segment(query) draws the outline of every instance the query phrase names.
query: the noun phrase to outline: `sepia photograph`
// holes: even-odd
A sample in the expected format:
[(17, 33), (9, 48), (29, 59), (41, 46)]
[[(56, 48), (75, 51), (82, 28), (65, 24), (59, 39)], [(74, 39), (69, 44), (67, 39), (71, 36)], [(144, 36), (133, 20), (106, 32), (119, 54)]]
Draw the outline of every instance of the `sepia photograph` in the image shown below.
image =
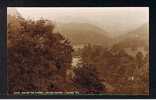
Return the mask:
[(7, 66), (8, 94), (11, 95), (84, 95), (149, 95), (149, 7), (7, 7)]

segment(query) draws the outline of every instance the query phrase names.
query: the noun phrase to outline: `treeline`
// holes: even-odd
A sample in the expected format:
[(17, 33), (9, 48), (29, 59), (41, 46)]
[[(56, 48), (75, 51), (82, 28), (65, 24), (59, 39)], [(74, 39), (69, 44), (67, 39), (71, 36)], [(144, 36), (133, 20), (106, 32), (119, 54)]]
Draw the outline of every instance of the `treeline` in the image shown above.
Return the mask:
[(130, 55), (129, 56), (125, 50), (121, 48), (117, 50), (116, 48), (103, 48), (102, 46), (94, 45), (86, 45), (81, 51), (81, 55), (82, 63), (84, 63), (91, 64), (95, 66), (98, 72), (98, 77), (105, 82), (106, 86), (107, 87), (111, 89), (110, 93), (131, 94), (148, 94), (149, 90), (149, 57), (148, 50), (146, 55), (145, 55), (141, 52), (137, 51), (139, 52), (134, 57)]

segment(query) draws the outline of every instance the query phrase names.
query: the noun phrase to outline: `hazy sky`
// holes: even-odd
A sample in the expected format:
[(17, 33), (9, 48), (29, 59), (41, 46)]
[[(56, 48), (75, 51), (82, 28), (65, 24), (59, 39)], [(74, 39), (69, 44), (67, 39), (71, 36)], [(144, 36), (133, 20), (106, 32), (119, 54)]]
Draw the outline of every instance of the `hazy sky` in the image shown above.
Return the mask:
[(18, 11), (24, 18), (37, 19), (41, 18), (41, 17), (55, 21), (57, 23), (68, 23), (72, 22), (89, 23), (96, 25), (101, 28), (105, 30), (115, 36), (119, 35), (126, 32), (130, 30), (132, 30), (140, 26), (145, 23), (148, 23), (149, 19), (149, 8), (147, 7), (49, 7), (51, 8), (43, 7), (19, 7), (15, 9), (19, 10)]

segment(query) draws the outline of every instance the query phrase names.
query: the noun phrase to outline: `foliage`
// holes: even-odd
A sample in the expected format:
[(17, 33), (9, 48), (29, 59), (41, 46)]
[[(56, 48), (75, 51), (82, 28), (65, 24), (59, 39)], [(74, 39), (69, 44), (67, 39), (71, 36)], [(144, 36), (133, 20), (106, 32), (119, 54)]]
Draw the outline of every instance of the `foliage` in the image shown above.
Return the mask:
[[(81, 52), (81, 55), (82, 63), (87, 63), (94, 64), (99, 74), (99, 78), (103, 80), (109, 85), (110, 85), (114, 88), (112, 92), (111, 90), (111, 93), (118, 93), (137, 94), (148, 94), (149, 85), (148, 80), (149, 79), (148, 74), (148, 54), (144, 57), (145, 56), (141, 53), (143, 52), (138, 52), (134, 57), (128, 54), (125, 49), (118, 47), (114, 48), (104, 48), (101, 46), (96, 45), (92, 45), (88, 44), (90, 45), (85, 46)], [(107, 84), (106, 87), (107, 89)]]
[(76, 87), (77, 85), (79, 91), (81, 92), (79, 93), (104, 93), (105, 89), (104, 91), (104, 86), (101, 82), (98, 76), (98, 72), (96, 70), (95, 66), (90, 64), (84, 64), (74, 70), (75, 74), (75, 76), (73, 80), (74, 84), (76, 84)]
[(64, 38), (60, 33), (55, 33), (53, 32), (54, 28), (54, 26), (52, 22), (47, 20), (41, 19), (36, 21), (30, 20), (26, 20), (22, 18), (18, 18), (12, 16), (8, 24), (8, 38), (7, 42), (8, 52), (8, 84), (9, 92), (11, 93), (21, 91), (46, 91), (58, 88), (56, 84), (60, 84), (59, 88), (62, 88), (61, 84), (65, 82), (66, 75), (66, 71), (70, 66), (72, 60), (72, 56), (71, 54), (73, 50), (71, 46), (69, 41)]

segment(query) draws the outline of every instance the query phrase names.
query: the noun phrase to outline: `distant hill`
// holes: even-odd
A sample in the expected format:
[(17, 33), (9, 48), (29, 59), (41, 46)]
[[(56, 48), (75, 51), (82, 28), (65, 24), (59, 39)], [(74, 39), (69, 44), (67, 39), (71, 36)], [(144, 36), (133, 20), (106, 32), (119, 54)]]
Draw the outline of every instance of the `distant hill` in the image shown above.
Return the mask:
[(145, 24), (143, 25), (138, 28), (119, 37), (115, 40), (116, 42), (117, 43), (113, 45), (114, 50), (117, 49), (125, 49), (125, 51), (129, 54), (133, 56), (135, 56), (138, 51), (142, 52), (145, 56), (147, 52), (148, 54), (149, 48), (149, 28), (148, 24)]
[(137, 39), (140, 39), (145, 40), (149, 38), (148, 35), (149, 37), (149, 25), (147, 24), (143, 24), (143, 25), (134, 30), (129, 32), (121, 37), (124, 39), (135, 39), (133, 38)]
[(94, 25), (86, 23), (69, 23), (65, 24), (59, 24), (57, 27), (59, 32), (61, 32), (64, 36), (70, 40), (72, 44), (77, 45), (86, 44), (90, 43), (93, 44), (106, 46), (109, 45), (111, 39), (107, 36), (108, 33), (104, 30)]
[(121, 46), (122, 47), (148, 47), (149, 45), (149, 28), (148, 24), (143, 24), (143, 25), (132, 31), (128, 32), (128, 33), (121, 36), (116, 39), (117, 44)]

